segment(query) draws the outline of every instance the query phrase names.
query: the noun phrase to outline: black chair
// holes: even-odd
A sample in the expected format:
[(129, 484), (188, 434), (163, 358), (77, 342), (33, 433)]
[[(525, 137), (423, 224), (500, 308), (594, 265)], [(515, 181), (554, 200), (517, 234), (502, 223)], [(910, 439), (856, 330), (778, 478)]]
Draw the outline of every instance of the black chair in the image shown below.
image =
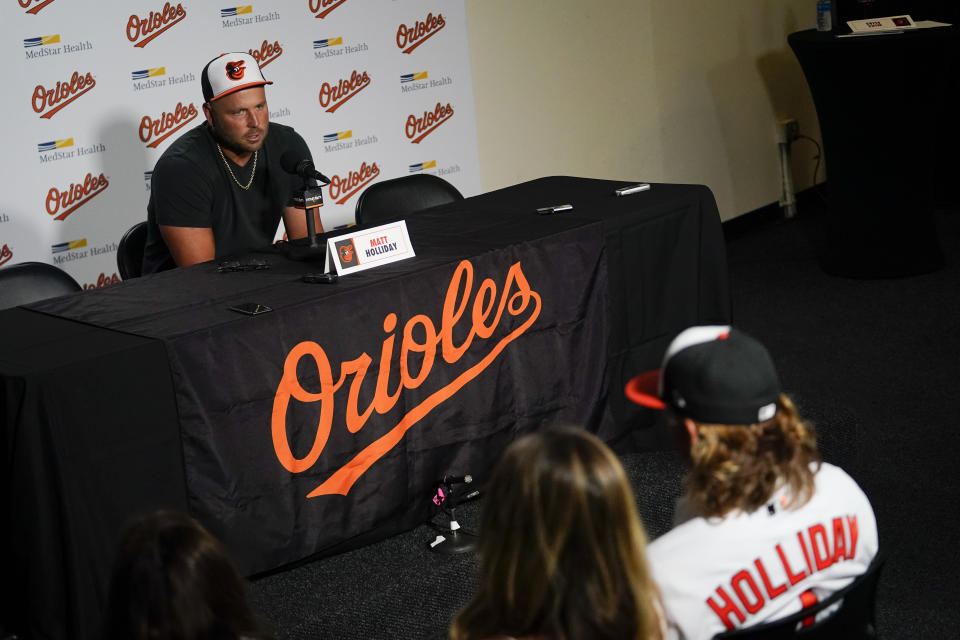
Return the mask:
[[(769, 640), (801, 638), (807, 640), (841, 638), (845, 640), (873, 640), (877, 638), (875, 626), (875, 595), (880, 574), (885, 558), (878, 553), (865, 573), (859, 576), (848, 585), (819, 602), (796, 613), (774, 621), (725, 632), (714, 636), (714, 640)], [(839, 608), (827, 617), (804, 627), (803, 622), (839, 602)]]
[(81, 286), (68, 274), (56, 266), (39, 262), (22, 262), (0, 268), (0, 310), (62, 295), (82, 291)]
[(362, 192), (356, 204), (355, 215), (357, 224), (362, 225), (377, 224), (388, 220), (401, 218), (415, 211), (463, 199), (462, 195), (452, 184), (437, 176), (422, 173), (383, 181), (373, 184)]
[(143, 221), (136, 224), (127, 231), (120, 240), (117, 251), (117, 262), (118, 270), (122, 280), (140, 277), (142, 273), (142, 264), (147, 236), (147, 222)]

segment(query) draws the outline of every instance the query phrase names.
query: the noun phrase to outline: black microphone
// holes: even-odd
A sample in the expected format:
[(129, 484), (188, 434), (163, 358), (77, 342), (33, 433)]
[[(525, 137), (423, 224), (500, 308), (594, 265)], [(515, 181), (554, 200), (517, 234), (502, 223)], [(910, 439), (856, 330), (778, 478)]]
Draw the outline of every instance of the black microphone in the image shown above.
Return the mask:
[(462, 476), (444, 476), (442, 483), (449, 486), (457, 484), (471, 483), (473, 479), (470, 474)]
[(315, 179), (326, 185), (330, 183), (330, 179), (315, 169), (313, 162), (308, 158), (299, 159), (297, 153), (291, 150), (287, 150), (282, 155), (280, 159), (281, 167), (288, 173), (299, 176), (304, 179)]

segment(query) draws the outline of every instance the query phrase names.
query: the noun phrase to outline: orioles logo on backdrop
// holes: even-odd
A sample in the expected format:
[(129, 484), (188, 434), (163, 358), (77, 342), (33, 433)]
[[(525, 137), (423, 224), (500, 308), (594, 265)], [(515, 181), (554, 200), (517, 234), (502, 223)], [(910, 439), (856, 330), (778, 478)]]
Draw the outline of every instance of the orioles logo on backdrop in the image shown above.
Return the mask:
[[(473, 342), (484, 342), (486, 354), (475, 363), (455, 375), (445, 371), (437, 376), (450, 381), (425, 398), (419, 405), (407, 407), (395, 426), (367, 446), (308, 494), (308, 498), (326, 495), (347, 495), (357, 479), (401, 441), (407, 432), (435, 408), (455, 395), (496, 361), (508, 346), (532, 326), (541, 313), (541, 297), (528, 283), (519, 261), (510, 266), (499, 289), (493, 278), (485, 278), (474, 291), (474, 268), (470, 260), (462, 260), (455, 269), (445, 294), (438, 325), (426, 314), (413, 315), (398, 331), (398, 315), (392, 312), (383, 317), (383, 330), (386, 335), (380, 348), (379, 363), (364, 351), (355, 359), (339, 363), (339, 377), (334, 379), (336, 363), (331, 363), (321, 345), (312, 341), (300, 342), (288, 353), (274, 399), (271, 426), (275, 454), (282, 466), (291, 473), (301, 473), (313, 467), (322, 453), (332, 432), (335, 403), (345, 402), (345, 427), (352, 435), (361, 430), (374, 411), (383, 416), (395, 408), (405, 389), (416, 389), (427, 383), (435, 367), (454, 368), (468, 350), (478, 351)], [(319, 415), (316, 434), (310, 451), (299, 459), (291, 449), (287, 432), (287, 413), (292, 401), (314, 404)], [(311, 359), (316, 368), (319, 390), (306, 390), (300, 385), (297, 367), (303, 358)], [(368, 406), (360, 407), (361, 388), (368, 373), (376, 376), (374, 396)], [(507, 315), (517, 318), (518, 325), (506, 333), (496, 332)], [(410, 359), (411, 352), (420, 362), (419, 371)], [(399, 368), (399, 379), (391, 379), (390, 373)], [(460, 344), (455, 344), (455, 336), (465, 336)]]
[(358, 170), (348, 172), (345, 177), (336, 174), (332, 177), (328, 188), (330, 197), (338, 204), (343, 204), (380, 175), (380, 169), (376, 163), (368, 164), (364, 161)]
[(109, 276), (101, 272), (97, 279), (97, 283), (83, 283), (83, 289), (86, 290), (100, 288), (121, 282), (121, 280), (116, 272), (110, 276)]
[(37, 14), (41, 10), (53, 2), (55, 0), (18, 0), (20, 7), (26, 9), (26, 13), (33, 14)]
[(315, 15), (315, 18), (322, 19), (329, 15), (334, 10), (346, 2), (346, 0), (308, 0), (310, 12)]
[(431, 112), (424, 111), (422, 116), (418, 117), (413, 114), (409, 115), (406, 121), (405, 132), (406, 137), (410, 139), (411, 143), (418, 144), (426, 137), (451, 118), (454, 116), (454, 110), (448, 102), (445, 106), (438, 102), (434, 110)]
[(186, 107), (179, 101), (172, 112), (163, 112), (155, 119), (147, 115), (143, 116), (139, 129), (139, 136), (141, 140), (148, 148), (155, 148), (160, 144), (187, 124), (198, 117), (199, 111), (192, 102)]
[(31, 105), (34, 111), (39, 114), (41, 118), (49, 119), (62, 109), (91, 90), (96, 86), (96, 81), (90, 72), (83, 75), (78, 72), (74, 72), (69, 80), (58, 81), (53, 88), (48, 88), (42, 85), (37, 85), (33, 92)]
[(109, 182), (102, 173), (95, 178), (92, 173), (88, 173), (82, 182), (69, 184), (71, 185), (62, 191), (56, 187), (51, 187), (48, 192), (45, 204), (47, 213), (52, 216), (58, 221), (62, 221), (79, 208), (104, 191), (109, 187)]
[(342, 79), (335, 85), (324, 82), (320, 89), (319, 96), (319, 101), (328, 113), (332, 113), (345, 103), (370, 85), (371, 80), (369, 75), (366, 71), (360, 72), (354, 70), (348, 79)]
[(401, 23), (398, 28), (396, 36), (396, 45), (401, 49), (402, 53), (409, 54), (427, 40), (435, 35), (447, 25), (443, 17), (439, 12), (435, 17), (432, 13), (428, 13), (427, 17), (423, 21), (418, 20), (412, 27)]
[(260, 46), (259, 50), (249, 49), (248, 52), (257, 62), (261, 68), (267, 65), (278, 58), (284, 52), (278, 40), (271, 44), (265, 39)]
[(6, 243), (0, 249), (0, 266), (11, 260), (13, 256), (13, 252)]
[(126, 37), (135, 47), (143, 48), (153, 40), (186, 18), (186, 12), (181, 3), (174, 6), (167, 2), (160, 11), (150, 11), (147, 16), (141, 17), (134, 14), (129, 16), (126, 28)]

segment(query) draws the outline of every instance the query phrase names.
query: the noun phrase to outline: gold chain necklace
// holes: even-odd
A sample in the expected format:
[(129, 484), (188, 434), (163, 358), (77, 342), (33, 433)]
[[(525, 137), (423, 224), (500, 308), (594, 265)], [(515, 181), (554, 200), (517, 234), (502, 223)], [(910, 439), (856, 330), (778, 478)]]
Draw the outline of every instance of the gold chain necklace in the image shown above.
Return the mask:
[(219, 143), (217, 143), (218, 150), (229, 173), (236, 184), (243, 190), (248, 190), (251, 186), (255, 175), (257, 164), (258, 150), (254, 152), (253, 165), (250, 178), (246, 185), (241, 184), (236, 177), (223, 153)]

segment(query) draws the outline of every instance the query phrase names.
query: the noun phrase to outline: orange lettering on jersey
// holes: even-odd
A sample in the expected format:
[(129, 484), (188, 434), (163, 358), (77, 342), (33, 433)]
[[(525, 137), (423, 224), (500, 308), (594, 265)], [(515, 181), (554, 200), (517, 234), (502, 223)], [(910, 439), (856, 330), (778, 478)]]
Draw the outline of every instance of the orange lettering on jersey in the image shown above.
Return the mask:
[(792, 570), (780, 544), (777, 544), (775, 548), (783, 566), (789, 582), (790, 582), (791, 586), (796, 584), (802, 580), (808, 575), (804, 572), (794, 573)]
[(797, 538), (803, 552), (806, 563), (809, 573), (813, 574), (813, 569), (811, 561), (809, 552), (805, 541), (803, 537), (803, 532), (798, 530), (797, 534)]
[(821, 571), (832, 565), (833, 561), (828, 542), (826, 529), (823, 525), (818, 523), (809, 528), (809, 535), (815, 563), (817, 571)]
[(848, 546), (848, 554), (847, 559), (853, 559), (855, 555), (858, 536), (858, 528), (856, 515), (846, 517), (847, 523), (850, 533), (850, 543)]
[(768, 598), (772, 600), (786, 591), (787, 589), (786, 582), (775, 587), (771, 583), (769, 576), (760, 558), (756, 558), (754, 562), (766, 590)]
[[(765, 604), (764, 598), (752, 576), (744, 569), (735, 574), (731, 581), (731, 586), (737, 595), (744, 608), (751, 614), (757, 613)], [(753, 601), (748, 597), (748, 593), (740, 586), (745, 584), (753, 594)]]
[(833, 526), (834, 546), (832, 561), (834, 563), (846, 559), (846, 538), (842, 518), (834, 518), (832, 522)]

